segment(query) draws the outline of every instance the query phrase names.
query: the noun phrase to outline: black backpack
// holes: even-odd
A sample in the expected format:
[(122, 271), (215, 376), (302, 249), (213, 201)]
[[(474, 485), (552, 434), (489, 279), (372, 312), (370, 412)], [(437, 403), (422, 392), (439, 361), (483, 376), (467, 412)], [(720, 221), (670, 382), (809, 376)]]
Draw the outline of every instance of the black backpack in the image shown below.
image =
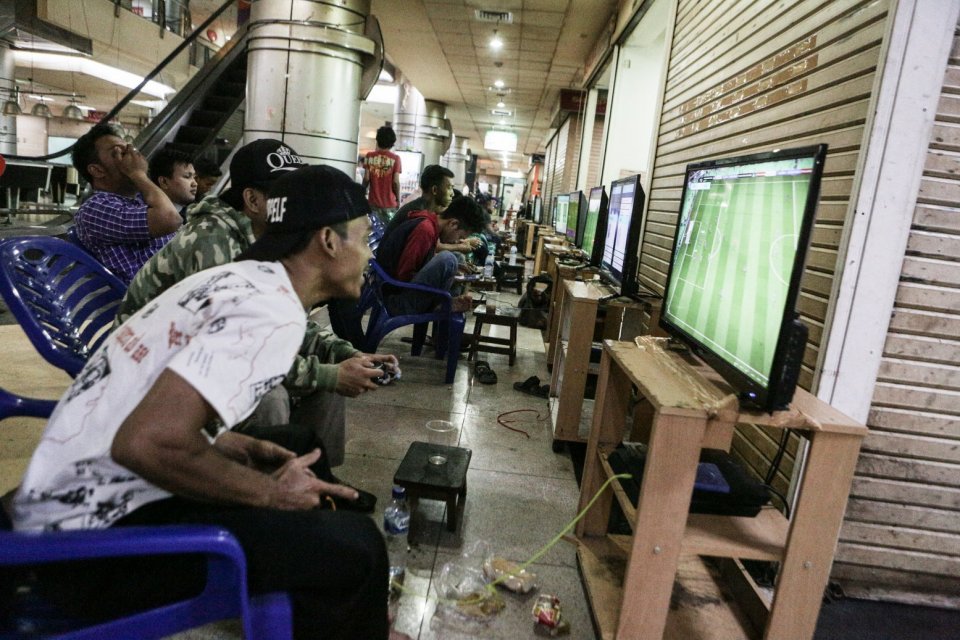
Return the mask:
[[(546, 327), (553, 283), (552, 278), (545, 273), (528, 279), (525, 292), (518, 302), (520, 313), (519, 321), (523, 326), (541, 329)], [(540, 284), (546, 284), (546, 288), (542, 291), (536, 286)]]

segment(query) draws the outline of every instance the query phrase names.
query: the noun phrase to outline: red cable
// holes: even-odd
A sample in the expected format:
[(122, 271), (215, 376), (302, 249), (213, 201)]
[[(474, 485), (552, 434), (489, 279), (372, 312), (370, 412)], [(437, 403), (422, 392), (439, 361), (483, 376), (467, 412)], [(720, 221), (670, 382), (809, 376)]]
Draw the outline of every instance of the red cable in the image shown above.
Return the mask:
[(502, 420), (505, 416), (516, 413), (523, 412), (535, 412), (537, 421), (541, 421), (545, 419), (536, 410), (530, 409), (521, 409), (517, 410), (514, 410), (502, 413), (497, 416), (497, 420), (498, 424), (512, 431), (520, 433), (529, 439), (530, 437), (529, 433), (523, 430), (512, 427), (506, 422)]

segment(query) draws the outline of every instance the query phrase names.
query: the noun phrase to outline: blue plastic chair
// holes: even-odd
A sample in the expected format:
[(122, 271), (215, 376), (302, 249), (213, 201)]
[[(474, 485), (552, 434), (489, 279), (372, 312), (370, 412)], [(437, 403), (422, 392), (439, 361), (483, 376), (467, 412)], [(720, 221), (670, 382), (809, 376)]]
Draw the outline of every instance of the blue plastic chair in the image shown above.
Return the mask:
[(0, 622), (0, 638), (57, 638), (67, 640), (113, 640), (119, 638), (145, 640), (158, 638), (220, 620), (237, 618), (241, 620), (244, 638), (262, 640), (290, 640), (292, 636), (292, 614), (289, 598), (283, 592), (248, 597), (245, 556), (238, 542), (228, 531), (212, 526), (174, 525), (162, 527), (118, 527), (113, 529), (48, 533), (27, 533), (0, 531), (0, 567), (47, 564), (60, 561), (188, 553), (203, 554), (207, 560), (207, 581), (204, 590), (197, 596), (110, 620), (93, 622), (71, 619), (53, 606), (21, 588), (16, 594), (5, 593), (4, 617)]
[(108, 334), (126, 286), (86, 251), (64, 240), (47, 236), (14, 238), (0, 241), (0, 294), (36, 349), (44, 359), (75, 377), (79, 373), (90, 354), (96, 350)]
[(0, 387), (0, 420), (15, 416), (21, 416), (45, 418), (49, 417), (56, 405), (56, 401), (31, 398), (17, 395)]
[[(465, 313), (452, 311), (452, 297), (448, 291), (396, 280), (387, 274), (375, 260), (371, 260), (364, 295), (360, 302), (370, 304), (371, 313), (363, 341), (362, 351), (373, 353), (387, 334), (402, 326), (415, 325), (411, 355), (418, 356), (422, 353), (429, 322), (434, 322), (434, 345), (438, 359), (446, 356), (447, 361), (445, 383), (450, 384), (454, 380), (465, 322)], [(416, 291), (430, 293), (438, 299), (439, 304), (436, 310), (420, 314), (406, 315), (392, 315), (386, 304), (386, 296), (391, 295), (403, 295), (403, 291)]]

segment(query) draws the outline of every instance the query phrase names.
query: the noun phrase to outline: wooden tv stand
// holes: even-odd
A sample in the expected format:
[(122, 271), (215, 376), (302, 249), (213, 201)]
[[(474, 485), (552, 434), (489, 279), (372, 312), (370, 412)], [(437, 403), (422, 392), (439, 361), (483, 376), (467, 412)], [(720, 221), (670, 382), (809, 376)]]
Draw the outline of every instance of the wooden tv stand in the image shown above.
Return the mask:
[[(668, 621), (673, 587), (682, 556), (769, 560), (781, 563), (774, 599), (767, 603), (756, 589), (746, 591), (754, 597), (742, 610), (758, 611), (764, 638), (771, 640), (812, 638), (830, 570), (861, 441), (868, 429), (799, 388), (789, 409), (771, 414), (741, 411), (735, 397), (713, 371), (663, 349), (663, 339), (644, 337), (632, 342), (605, 341), (595, 407), (584, 470), (579, 509), (583, 508), (612, 473), (606, 457), (620, 442), (634, 386), (642, 399), (633, 414), (647, 417), (648, 450), (638, 503), (635, 509), (615, 480), (577, 526), (578, 556), (585, 587), (602, 639), (662, 638), (671, 628), (676, 636), (731, 638), (731, 634), (710, 624), (688, 625), (681, 634)], [(792, 429), (808, 440), (809, 447), (790, 521), (773, 508), (764, 508), (756, 518), (688, 514), (700, 450), (706, 447), (729, 449), (735, 424), (739, 422)], [(609, 513), (614, 494), (632, 527), (633, 536), (607, 535)], [(619, 562), (626, 564), (622, 581), (609, 570)]]
[[(603, 339), (618, 339), (624, 335), (632, 336), (639, 333), (640, 317), (645, 313), (653, 315), (650, 303), (641, 303), (629, 299), (617, 298), (601, 303), (602, 299), (611, 295), (611, 291), (596, 281), (585, 282), (572, 280), (561, 280), (559, 290), (559, 303), (555, 305), (550, 318), (552, 339), (548, 344), (551, 357), (550, 406), (553, 431), (553, 449), (556, 453), (562, 450), (564, 442), (587, 442), (581, 423), (592, 415), (593, 401), (584, 398), (588, 375), (599, 371), (599, 364), (590, 364), (590, 354), (597, 331)], [(602, 320), (597, 320), (601, 306), (606, 310)]]

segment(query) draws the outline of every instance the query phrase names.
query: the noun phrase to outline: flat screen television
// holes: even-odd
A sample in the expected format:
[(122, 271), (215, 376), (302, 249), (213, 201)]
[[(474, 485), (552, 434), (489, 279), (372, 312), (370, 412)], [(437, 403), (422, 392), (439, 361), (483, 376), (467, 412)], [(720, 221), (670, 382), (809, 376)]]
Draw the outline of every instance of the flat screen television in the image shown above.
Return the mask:
[(767, 411), (785, 408), (793, 397), (807, 332), (794, 311), (818, 198), (826, 144), (701, 162), (687, 166), (660, 322), (662, 328), (686, 343), (739, 391), (743, 402)]
[(580, 240), (579, 247), (586, 255), (591, 265), (600, 265), (603, 251), (603, 241), (606, 224), (608, 205), (607, 196), (603, 185), (590, 189), (586, 214), (580, 218), (580, 229), (578, 233)]
[(569, 194), (561, 194), (556, 197), (553, 222), (556, 233), (562, 235), (566, 234), (567, 225), (567, 221), (570, 199)]
[(580, 237), (580, 217), (585, 216), (586, 208), (586, 204), (582, 191), (576, 191), (568, 194), (569, 200), (566, 229), (566, 236), (571, 244), (579, 247)]
[(639, 181), (640, 175), (634, 175), (612, 182), (608, 209), (607, 222), (601, 266), (603, 277), (624, 296), (634, 295), (638, 293), (637, 273), (637, 255), (639, 247), (643, 208), (645, 196)]

